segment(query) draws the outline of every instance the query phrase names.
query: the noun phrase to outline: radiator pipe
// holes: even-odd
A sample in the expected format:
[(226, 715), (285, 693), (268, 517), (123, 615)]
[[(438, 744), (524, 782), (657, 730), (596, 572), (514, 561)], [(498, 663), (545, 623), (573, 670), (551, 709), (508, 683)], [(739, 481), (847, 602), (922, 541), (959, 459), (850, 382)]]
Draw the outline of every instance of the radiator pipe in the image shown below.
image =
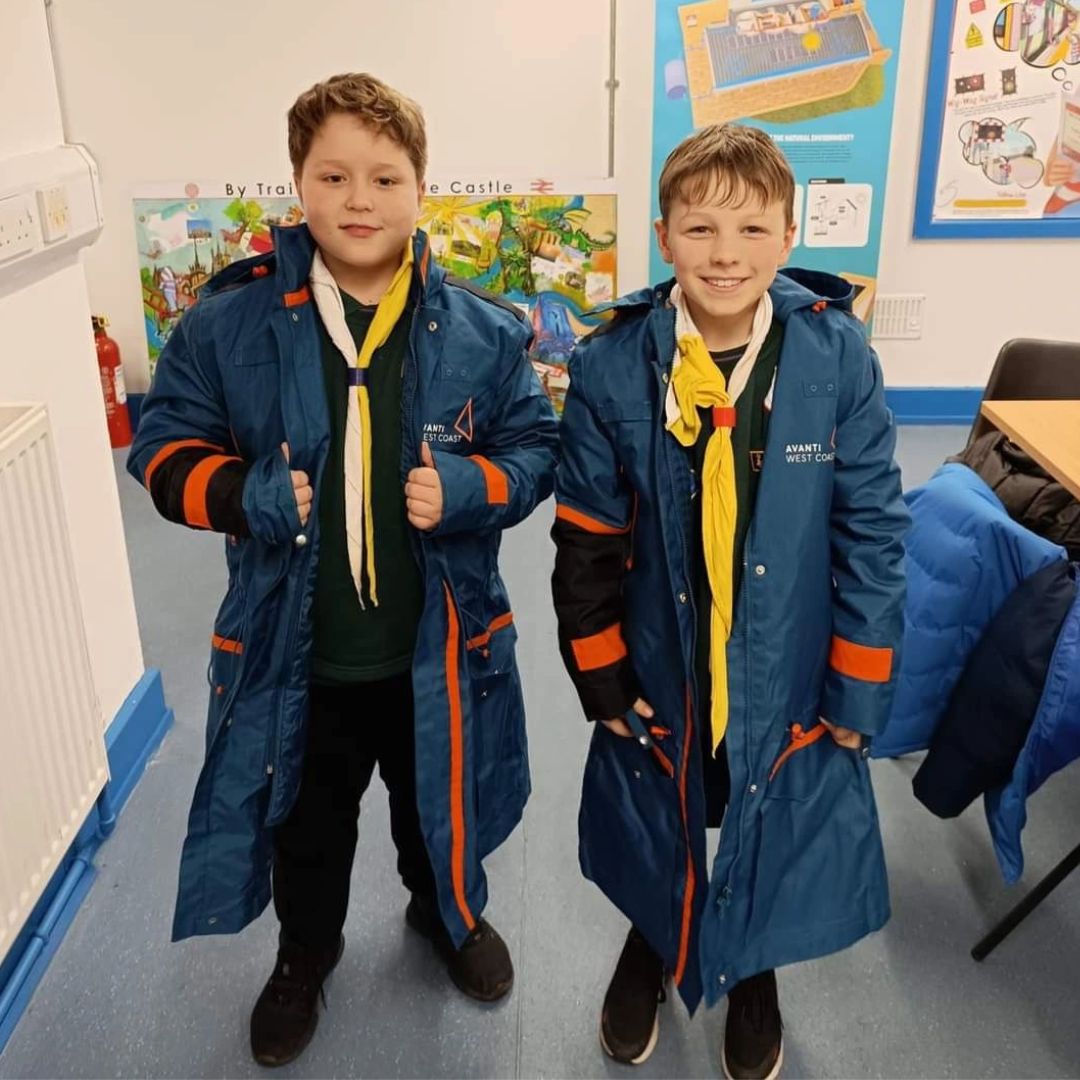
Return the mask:
[(97, 800), (98, 822), (97, 833), (101, 840), (107, 839), (115, 829), (117, 820), (117, 814), (111, 798), (111, 786), (107, 783)]

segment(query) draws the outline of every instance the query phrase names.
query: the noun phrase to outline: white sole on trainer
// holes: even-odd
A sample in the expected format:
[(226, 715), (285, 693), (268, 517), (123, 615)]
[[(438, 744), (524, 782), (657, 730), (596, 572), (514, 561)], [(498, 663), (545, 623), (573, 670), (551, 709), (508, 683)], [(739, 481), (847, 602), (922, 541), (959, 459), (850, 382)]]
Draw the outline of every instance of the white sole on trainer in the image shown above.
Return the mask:
[[(619, 1062), (633, 1066), (642, 1064), (647, 1061), (654, 1051), (658, 1042), (660, 1023), (660, 1015), (658, 1006), (650, 1039), (641, 1054), (627, 1063)], [(601, 1018), (599, 1037), (603, 1051), (613, 1060), (619, 1061), (606, 1042), (603, 1031), (603, 1022)]]
[[(783, 1038), (781, 1038), (781, 1042), (776, 1062), (772, 1070), (763, 1080), (775, 1080), (779, 1077), (784, 1058), (784, 1053)], [(725, 1077), (729, 1080), (734, 1080), (728, 1068), (726, 1060), (726, 1055), (722, 1053), (722, 1065)]]

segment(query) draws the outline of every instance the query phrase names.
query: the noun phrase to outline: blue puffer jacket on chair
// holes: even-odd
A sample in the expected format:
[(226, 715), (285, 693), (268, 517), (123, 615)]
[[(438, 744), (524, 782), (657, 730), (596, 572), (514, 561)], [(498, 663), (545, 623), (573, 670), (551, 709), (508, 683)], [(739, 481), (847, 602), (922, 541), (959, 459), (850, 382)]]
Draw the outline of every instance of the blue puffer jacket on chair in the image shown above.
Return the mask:
[(1011, 519), (995, 494), (977, 474), (962, 464), (945, 464), (927, 482), (904, 495), (913, 520), (905, 542), (907, 591), (902, 659), (890, 720), (873, 745), (873, 757), (892, 757), (927, 748), (970, 655), (993, 616), (1017, 586), (1037, 570), (1066, 557), (1065, 549), (1040, 537)]
[(1005, 880), (1010, 884), (1018, 882), (1024, 867), (1021, 836), (1026, 820), (1026, 800), (1053, 774), (1080, 756), (1080, 595), (1078, 595), (1059, 633), (1037, 713), (1008, 784), (1004, 788), (989, 792), (985, 798), (985, 808), (998, 862)]

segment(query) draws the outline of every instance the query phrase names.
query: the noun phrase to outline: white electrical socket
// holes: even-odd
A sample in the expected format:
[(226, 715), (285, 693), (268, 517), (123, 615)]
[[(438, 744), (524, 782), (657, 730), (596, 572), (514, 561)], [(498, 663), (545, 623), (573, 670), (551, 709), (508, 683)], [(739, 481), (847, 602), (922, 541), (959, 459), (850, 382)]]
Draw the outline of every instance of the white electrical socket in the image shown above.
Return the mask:
[(20, 194), (0, 199), (0, 263), (34, 251), (37, 246), (40, 235), (34, 213), (33, 202), (25, 194)]
[(70, 211), (66, 187), (62, 183), (49, 188), (37, 190), (37, 199), (43, 237), (46, 243), (53, 243), (66, 237), (70, 229)]

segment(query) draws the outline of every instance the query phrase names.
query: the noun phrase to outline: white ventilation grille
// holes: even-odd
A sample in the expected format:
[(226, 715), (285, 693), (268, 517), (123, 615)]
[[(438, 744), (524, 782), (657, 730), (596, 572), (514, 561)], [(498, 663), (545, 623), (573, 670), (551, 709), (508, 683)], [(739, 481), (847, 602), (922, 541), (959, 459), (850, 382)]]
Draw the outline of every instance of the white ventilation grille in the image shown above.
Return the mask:
[(925, 295), (915, 294), (895, 294), (891, 295), (879, 295), (876, 300), (873, 312), (872, 335), (873, 339), (917, 339), (922, 338)]

